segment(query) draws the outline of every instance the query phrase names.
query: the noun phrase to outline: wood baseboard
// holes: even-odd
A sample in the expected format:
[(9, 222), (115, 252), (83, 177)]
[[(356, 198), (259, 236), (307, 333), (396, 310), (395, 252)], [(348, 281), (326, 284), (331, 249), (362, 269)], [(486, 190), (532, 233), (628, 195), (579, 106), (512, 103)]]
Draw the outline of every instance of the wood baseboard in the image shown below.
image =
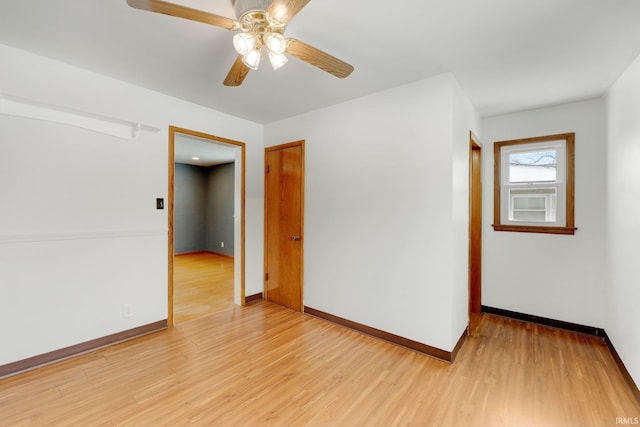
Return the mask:
[(516, 312), (482, 305), (481, 307), (482, 313), (492, 314), (504, 317), (527, 322), (556, 328), (584, 334), (602, 337), (606, 336), (604, 329), (567, 322), (552, 319), (533, 315)]
[(455, 359), (467, 336), (466, 328), (452, 352), (447, 351), (381, 330), (346, 319), (305, 306), (304, 313), (363, 333), (388, 342), (397, 345), (410, 349), (445, 362), (452, 363)]
[(639, 404), (640, 404), (640, 389), (632, 377), (607, 334), (605, 333), (604, 340), (615, 362)]
[(460, 337), (451, 353), (451, 362), (454, 362), (459, 352), (466, 340), (469, 335), (469, 327), (467, 326)]
[(245, 297), (245, 304), (250, 304), (250, 303), (263, 300), (263, 292), (248, 296)]
[(599, 328), (551, 319), (533, 315), (525, 314), (486, 306), (482, 305), (482, 313), (492, 314), (541, 325), (599, 337), (603, 338), (615, 362), (634, 395), (640, 404), (640, 389), (633, 379), (616, 350), (613, 344), (603, 328)]
[(156, 322), (131, 329), (114, 334), (50, 352), (0, 366), (0, 379), (9, 376), (50, 364), (101, 348), (162, 330), (167, 329), (168, 323), (166, 319), (161, 321)]

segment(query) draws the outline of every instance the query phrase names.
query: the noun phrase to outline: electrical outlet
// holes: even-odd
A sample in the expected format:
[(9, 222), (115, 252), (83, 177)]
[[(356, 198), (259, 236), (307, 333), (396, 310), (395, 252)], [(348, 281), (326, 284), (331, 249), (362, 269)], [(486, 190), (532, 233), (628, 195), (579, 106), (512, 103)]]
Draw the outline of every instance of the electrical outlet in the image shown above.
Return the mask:
[(225, 246), (225, 244), (222, 240), (221, 244), (221, 248), (224, 248)]
[(123, 308), (123, 317), (133, 317), (132, 306), (131, 304), (125, 304)]

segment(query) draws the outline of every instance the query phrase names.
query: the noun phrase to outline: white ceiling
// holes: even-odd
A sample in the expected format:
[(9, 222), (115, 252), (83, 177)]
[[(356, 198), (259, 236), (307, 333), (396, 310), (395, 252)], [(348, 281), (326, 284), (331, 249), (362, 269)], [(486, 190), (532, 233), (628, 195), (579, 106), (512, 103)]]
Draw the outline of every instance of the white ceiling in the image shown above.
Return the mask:
[[(294, 58), (281, 70), (273, 72), (266, 61), (258, 72), (252, 71), (241, 87), (226, 87), (221, 84), (236, 56), (231, 41), (233, 33), (217, 27), (130, 8), (124, 0), (0, 0), (0, 43), (36, 53), (256, 122), (267, 123), (445, 72), (452, 72), (481, 115), (485, 116), (601, 96), (640, 52), (640, 0), (421, 0), (388, 1), (358, 0), (312, 0), (290, 23), (285, 34), (306, 42), (354, 65), (355, 72), (345, 80), (338, 79)], [(171, 0), (180, 4), (234, 18), (231, 0)]]
[(185, 134), (176, 133), (174, 137), (174, 159), (176, 163), (207, 167), (215, 165), (234, 162), (235, 156), (236, 148), (227, 144), (213, 142), (213, 141)]

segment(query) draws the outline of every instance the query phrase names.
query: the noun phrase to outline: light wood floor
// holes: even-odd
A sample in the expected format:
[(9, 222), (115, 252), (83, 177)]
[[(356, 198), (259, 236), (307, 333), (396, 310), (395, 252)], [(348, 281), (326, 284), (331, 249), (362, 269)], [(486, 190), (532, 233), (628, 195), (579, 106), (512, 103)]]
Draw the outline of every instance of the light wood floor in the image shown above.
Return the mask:
[(237, 307), (175, 326), (168, 330), (0, 381), (0, 425), (7, 426), (306, 426), (537, 426), (615, 426), (616, 417), (640, 417), (640, 409), (604, 345), (599, 339), (484, 315), (477, 337), (469, 337), (453, 366), (327, 322), (265, 302), (244, 307)]
[(203, 252), (201, 253), (178, 255), (174, 257), (174, 322), (178, 323), (197, 318), (223, 310), (231, 308), (234, 303), (234, 259), (215, 254)]

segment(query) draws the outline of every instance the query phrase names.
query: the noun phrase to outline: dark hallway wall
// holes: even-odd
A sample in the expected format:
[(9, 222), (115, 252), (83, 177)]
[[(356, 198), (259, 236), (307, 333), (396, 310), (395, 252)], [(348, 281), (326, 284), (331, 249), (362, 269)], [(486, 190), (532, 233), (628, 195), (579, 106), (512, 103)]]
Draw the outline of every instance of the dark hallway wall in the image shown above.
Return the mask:
[[(204, 167), (180, 164), (175, 164), (175, 202), (174, 225), (174, 239), (175, 253), (180, 253), (202, 251), (210, 251), (233, 256), (234, 252), (234, 185), (235, 167), (234, 163)], [(224, 241), (224, 248), (220, 243)]]
[[(208, 195), (206, 205), (206, 250), (233, 256), (234, 252), (234, 189), (235, 167), (235, 163), (230, 163), (208, 168)], [(224, 242), (224, 247), (221, 246), (221, 242)]]
[(191, 252), (204, 250), (206, 246), (206, 235), (203, 231), (206, 222), (207, 178), (206, 168), (182, 164), (175, 164), (174, 229), (174, 249), (175, 253)]

